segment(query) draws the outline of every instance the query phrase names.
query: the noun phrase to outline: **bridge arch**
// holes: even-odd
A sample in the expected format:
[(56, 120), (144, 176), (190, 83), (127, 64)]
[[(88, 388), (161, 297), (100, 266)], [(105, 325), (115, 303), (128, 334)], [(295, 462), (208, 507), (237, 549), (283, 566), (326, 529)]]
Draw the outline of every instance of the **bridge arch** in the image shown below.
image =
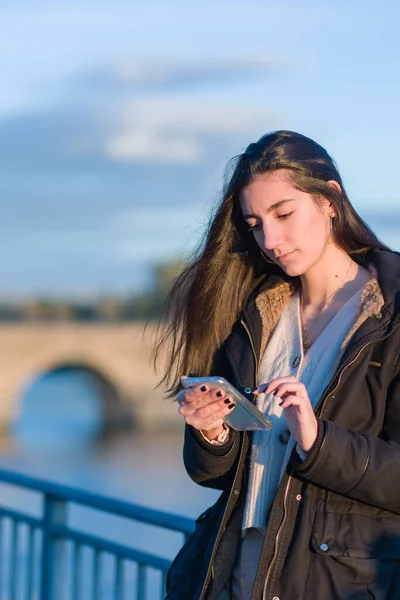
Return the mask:
[(34, 384), (47, 375), (61, 373), (69, 371), (90, 375), (90, 382), (96, 392), (100, 402), (102, 418), (102, 432), (106, 432), (119, 427), (126, 427), (134, 425), (135, 421), (132, 411), (132, 407), (128, 407), (125, 401), (124, 392), (118, 384), (118, 380), (116, 376), (93, 358), (65, 356), (53, 357), (49, 360), (43, 361), (33, 367), (20, 383), (16, 392), (16, 410), (13, 418), (17, 419), (23, 409), (24, 399)]
[(35, 323), (1, 324), (0, 329), (0, 373), (0, 427), (7, 429), (19, 413), (22, 399), (27, 390), (40, 376), (64, 365), (75, 365), (82, 366), (97, 373), (114, 388), (113, 394), (103, 391), (105, 398), (113, 398), (110, 402), (106, 400), (104, 404), (109, 422), (133, 422), (135, 429), (141, 432), (156, 432), (161, 430), (181, 428), (182, 420), (176, 409), (175, 403), (164, 399), (164, 386), (156, 387), (161, 375), (155, 373), (151, 364), (150, 353), (154, 344), (155, 328), (149, 324), (144, 334), (142, 324), (128, 323)]

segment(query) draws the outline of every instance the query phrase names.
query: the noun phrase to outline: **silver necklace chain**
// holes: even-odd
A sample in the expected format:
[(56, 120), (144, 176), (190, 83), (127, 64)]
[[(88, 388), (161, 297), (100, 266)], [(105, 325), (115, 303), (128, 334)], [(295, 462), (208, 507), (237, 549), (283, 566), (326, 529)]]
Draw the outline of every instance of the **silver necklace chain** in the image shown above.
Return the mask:
[[(314, 317), (314, 321), (319, 318), (326, 308), (330, 305), (340, 288), (341, 288), (347, 277), (353, 264), (352, 259), (349, 266), (344, 276), (337, 287), (329, 297), (325, 301), (322, 306)], [(302, 334), (303, 342), (303, 346), (305, 349), (309, 349), (311, 345), (311, 341), (308, 335), (304, 324), (303, 317), (303, 296), (300, 292), (300, 315)]]

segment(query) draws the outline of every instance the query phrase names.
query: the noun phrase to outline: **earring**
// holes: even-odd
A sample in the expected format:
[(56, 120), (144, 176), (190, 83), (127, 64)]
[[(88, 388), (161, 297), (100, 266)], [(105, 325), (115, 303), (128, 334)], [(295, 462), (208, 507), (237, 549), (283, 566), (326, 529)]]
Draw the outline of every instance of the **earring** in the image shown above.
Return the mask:
[(261, 255), (266, 262), (270, 264), (275, 264), (274, 261), (269, 260), (267, 256), (260, 247), (260, 251)]

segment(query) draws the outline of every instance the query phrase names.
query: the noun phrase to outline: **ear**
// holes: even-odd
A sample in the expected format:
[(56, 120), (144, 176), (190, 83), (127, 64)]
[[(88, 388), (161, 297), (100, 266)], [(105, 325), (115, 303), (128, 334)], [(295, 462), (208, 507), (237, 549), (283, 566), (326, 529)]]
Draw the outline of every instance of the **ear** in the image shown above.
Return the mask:
[(332, 187), (340, 194), (342, 193), (342, 189), (340, 185), (337, 181), (333, 180), (330, 180), (326, 183)]
[[(337, 181), (333, 180), (330, 180), (326, 183), (332, 187), (341, 195), (342, 193), (342, 189), (340, 185)], [(329, 202), (332, 212), (331, 216), (335, 217), (336, 215), (331, 202)]]

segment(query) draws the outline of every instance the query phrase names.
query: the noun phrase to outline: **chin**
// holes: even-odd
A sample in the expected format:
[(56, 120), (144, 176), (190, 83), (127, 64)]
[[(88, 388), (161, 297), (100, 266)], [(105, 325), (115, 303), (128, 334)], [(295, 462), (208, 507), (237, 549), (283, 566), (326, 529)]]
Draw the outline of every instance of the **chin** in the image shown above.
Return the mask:
[(282, 270), (286, 274), (291, 277), (296, 277), (301, 275), (304, 273), (304, 269), (303, 269), (297, 265), (291, 265), (287, 264), (289, 265), (278, 265)]
[(288, 276), (293, 277), (297, 277), (303, 274), (303, 272), (301, 269), (297, 269), (293, 267), (288, 267), (286, 268), (282, 268), (282, 269)]

